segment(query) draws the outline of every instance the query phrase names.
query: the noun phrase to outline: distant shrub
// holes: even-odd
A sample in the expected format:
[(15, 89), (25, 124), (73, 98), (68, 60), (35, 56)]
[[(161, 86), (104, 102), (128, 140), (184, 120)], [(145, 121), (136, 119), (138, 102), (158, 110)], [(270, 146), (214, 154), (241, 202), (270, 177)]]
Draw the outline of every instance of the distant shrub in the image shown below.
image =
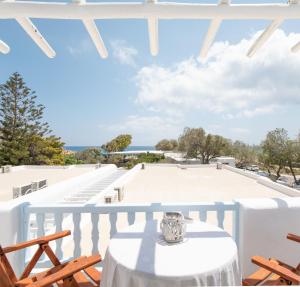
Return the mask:
[(165, 159), (164, 155), (158, 154), (148, 153), (146, 154), (142, 154), (138, 156), (138, 162), (141, 163), (139, 162), (151, 163), (155, 163), (159, 162), (164, 159)]
[(77, 152), (75, 155), (75, 157), (79, 162), (87, 164), (95, 164), (101, 162), (103, 162), (104, 158), (101, 153), (101, 150), (98, 148), (89, 148), (82, 151)]

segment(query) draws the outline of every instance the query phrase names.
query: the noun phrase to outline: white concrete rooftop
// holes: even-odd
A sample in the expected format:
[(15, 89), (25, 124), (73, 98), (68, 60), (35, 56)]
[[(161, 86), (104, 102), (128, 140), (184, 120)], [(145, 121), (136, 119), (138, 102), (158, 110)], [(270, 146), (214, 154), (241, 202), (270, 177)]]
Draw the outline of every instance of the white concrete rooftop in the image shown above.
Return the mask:
[(184, 169), (180, 168), (175, 165), (155, 166), (147, 165), (145, 169), (139, 171), (125, 187), (125, 193), (124, 202), (128, 202), (132, 203), (137, 202), (189, 202), (228, 201), (239, 198), (278, 197), (285, 197), (285, 195), (273, 189), (259, 183), (255, 180), (226, 169), (218, 170), (212, 166), (192, 167)]

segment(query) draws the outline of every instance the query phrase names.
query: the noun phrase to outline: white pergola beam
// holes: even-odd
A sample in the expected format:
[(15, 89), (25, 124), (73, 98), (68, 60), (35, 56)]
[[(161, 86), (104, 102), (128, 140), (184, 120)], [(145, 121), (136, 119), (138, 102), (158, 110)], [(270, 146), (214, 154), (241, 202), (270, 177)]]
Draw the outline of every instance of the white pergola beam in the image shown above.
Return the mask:
[(209, 49), (211, 46), (215, 38), (220, 26), (222, 22), (222, 20), (220, 19), (215, 19), (211, 21), (208, 31), (205, 37), (204, 42), (201, 49), (200, 54), (200, 58), (204, 58), (207, 56)]
[[(148, 17), (147, 21), (148, 27), (148, 34), (149, 40), (150, 52), (152, 56), (157, 56), (159, 49), (159, 45), (158, 26), (158, 18), (156, 17)], [(157, 0), (146, 0), (146, 4), (150, 5), (155, 5), (157, 4)]]
[(8, 45), (4, 42), (0, 40), (0, 52), (4, 54), (5, 54), (9, 53), (10, 49)]
[(283, 22), (285, 20), (281, 19), (275, 19), (277, 20), (273, 20), (272, 22), (266, 29), (257, 39), (254, 43), (249, 50), (247, 54), (248, 57), (252, 57), (266, 42), (272, 35)]
[[(94, 20), (92, 19), (82, 19), (82, 21), (96, 48), (100, 56), (104, 59), (108, 57), (108, 53), (103, 40), (99, 31)], [(74, 3), (76, 3), (81, 6), (82, 5), (83, 5), (87, 2), (84, 0), (73, 0)]]
[(147, 19), (148, 23), (148, 29), (149, 39), (150, 51), (152, 55), (152, 56), (156, 56), (158, 53), (159, 48), (158, 31), (158, 19), (155, 17), (151, 17)]
[(16, 18), (16, 20), (26, 32), (32, 39), (40, 48), (49, 58), (54, 58), (56, 54), (55, 52), (31, 21), (29, 18), (25, 17), (20, 17), (22, 18)]
[[(209, 49), (211, 46), (216, 36), (222, 22), (222, 19), (212, 19), (211, 22), (204, 40), (200, 53), (200, 58), (204, 58), (207, 56)], [(226, 5), (230, 4), (230, 0), (220, 0), (219, 3), (219, 5)]]
[(74, 5), (74, 3), (48, 2), (20, 1), (13, 1), (6, 0), (0, 2), (0, 19), (10, 19), (26, 17), (30, 18), (51, 19), (77, 19), (81, 20), (86, 19), (143, 19), (153, 17), (160, 19), (216, 19), (231, 20), (238, 19), (242, 20), (253, 19), (267, 19), (271, 20), (278, 19), (300, 19), (300, 5), (278, 4), (280, 3), (270, 4), (243, 4), (221, 5), (211, 4), (162, 2), (156, 3), (137, 3), (131, 2), (111, 3), (98, 2), (86, 3), (79, 5)]
[(98, 52), (102, 58), (106, 58), (108, 57), (108, 53), (103, 40), (97, 27), (94, 21), (95, 20), (86, 19), (81, 21), (83, 22), (83, 23), (93, 42)]
[[(296, 53), (300, 51), (300, 42), (299, 42), (291, 48), (291, 51), (294, 53)], [(293, 4), (295, 5), (300, 4), (300, 0), (289, 0), (289, 4)]]
[(299, 42), (291, 48), (291, 51), (295, 53), (299, 52), (300, 50), (300, 42)]

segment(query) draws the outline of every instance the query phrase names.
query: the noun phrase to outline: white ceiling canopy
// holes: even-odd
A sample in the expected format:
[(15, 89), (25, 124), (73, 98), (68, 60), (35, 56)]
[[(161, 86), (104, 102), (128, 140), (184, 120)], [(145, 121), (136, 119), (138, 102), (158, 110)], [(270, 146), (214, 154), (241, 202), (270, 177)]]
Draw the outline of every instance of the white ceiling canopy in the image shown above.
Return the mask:
[[(117, 2), (113, 3), (97, 2), (87, 2), (84, 0), (75, 0), (66, 3), (58, 2), (42, 2), (26, 1), (0, 0), (0, 19), (15, 19), (32, 39), (50, 59), (55, 57), (56, 53), (41, 34), (31, 21), (30, 18), (49, 19), (74, 19), (81, 20), (92, 40), (99, 54), (103, 58), (108, 58), (108, 53), (103, 40), (95, 23), (96, 19), (143, 19), (147, 20), (148, 28), (150, 51), (153, 56), (157, 55), (159, 50), (158, 31), (158, 27), (159, 19), (189, 19), (210, 20), (210, 24), (200, 51), (200, 57), (205, 58), (214, 40), (220, 26), (223, 20), (233, 20), (262, 19), (271, 20), (272, 22), (256, 40), (249, 49), (247, 56), (252, 57), (259, 50), (285, 20), (290, 19), (300, 19), (300, 0), (289, 0), (287, 4), (282, 3), (248, 4), (231, 4), (229, 0), (221, 0), (216, 4), (210, 4), (167, 2), (158, 2), (155, 0), (146, 0), (146, 2)], [(10, 49), (7, 44), (0, 40), (0, 53), (8, 53)], [(300, 41), (291, 48), (292, 53), (300, 51)]]

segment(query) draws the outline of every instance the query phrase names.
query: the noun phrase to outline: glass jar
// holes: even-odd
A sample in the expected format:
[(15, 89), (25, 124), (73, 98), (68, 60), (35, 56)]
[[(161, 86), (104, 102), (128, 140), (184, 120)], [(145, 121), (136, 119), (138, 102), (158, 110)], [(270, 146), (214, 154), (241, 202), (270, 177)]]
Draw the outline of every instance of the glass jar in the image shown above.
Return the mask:
[(167, 242), (172, 243), (181, 242), (184, 238), (184, 237), (186, 230), (186, 223), (183, 214), (179, 212), (166, 212), (161, 222), (160, 227), (164, 238)]

